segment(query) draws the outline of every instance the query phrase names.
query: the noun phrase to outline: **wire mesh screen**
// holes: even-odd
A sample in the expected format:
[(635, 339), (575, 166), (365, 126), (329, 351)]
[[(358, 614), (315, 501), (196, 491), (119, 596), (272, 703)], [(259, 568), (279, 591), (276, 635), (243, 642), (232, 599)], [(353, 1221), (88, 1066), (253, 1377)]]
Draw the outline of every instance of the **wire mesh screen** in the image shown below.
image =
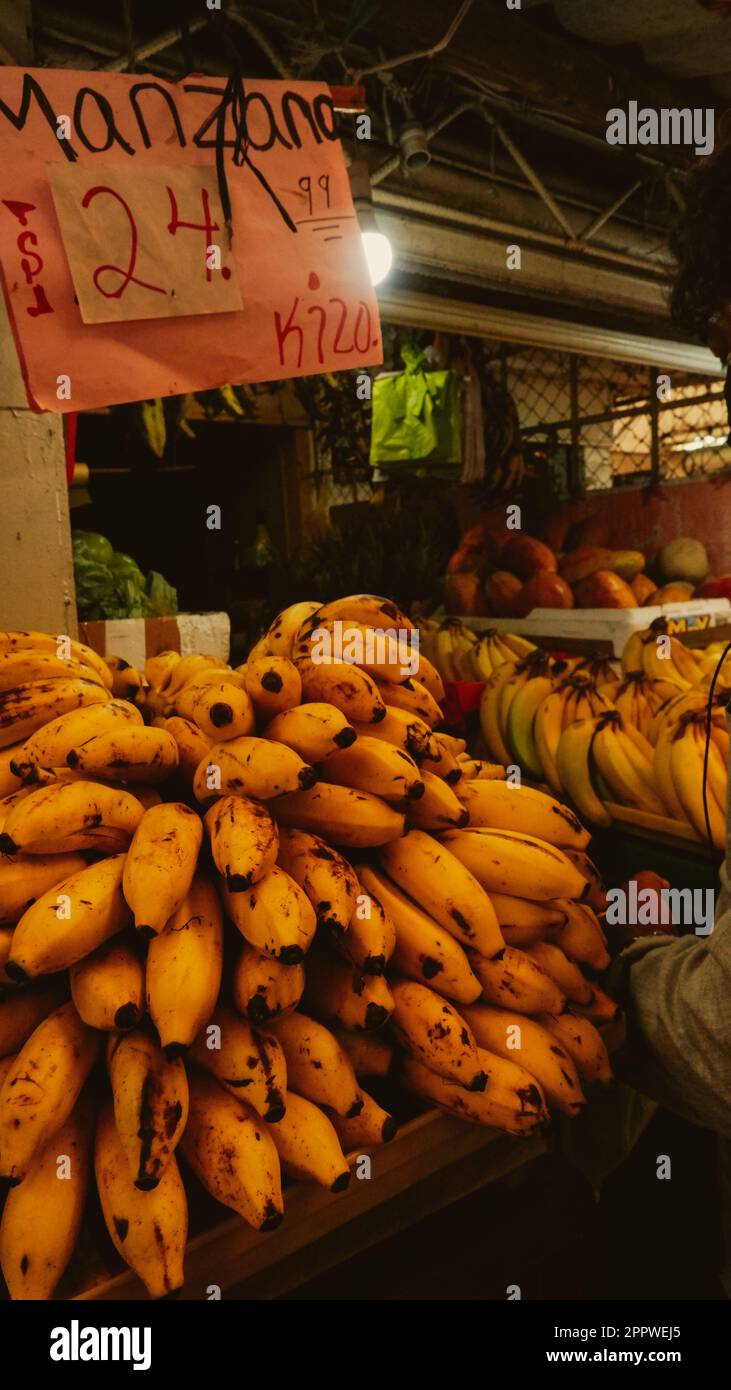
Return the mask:
[(722, 380), (674, 372), (669, 374), (651, 365), (624, 363), (609, 359), (506, 345), (501, 350), (506, 382), (516, 404), (524, 439), (546, 441), (552, 451), (565, 450), (567, 461), (566, 491), (578, 492), (644, 485), (654, 481), (680, 481), (717, 474), (731, 469), (731, 449)]

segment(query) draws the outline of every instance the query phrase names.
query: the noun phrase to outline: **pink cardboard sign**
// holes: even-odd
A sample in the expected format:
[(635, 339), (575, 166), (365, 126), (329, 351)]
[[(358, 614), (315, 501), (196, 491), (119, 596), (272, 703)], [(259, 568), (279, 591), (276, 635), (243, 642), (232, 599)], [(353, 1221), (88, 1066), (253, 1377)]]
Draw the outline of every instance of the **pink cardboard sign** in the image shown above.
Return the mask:
[[(230, 246), (223, 222), (216, 172), (216, 134), (225, 80), (194, 75), (176, 84), (141, 75), (0, 68), (0, 272), (30, 402), (37, 410), (66, 411), (211, 388), (229, 383), (265, 381), (378, 364), (382, 359), (378, 306), (369, 278), (328, 88), (318, 83), (247, 80), (239, 129), (247, 136), (243, 164), (232, 163), (236, 133), (228, 110), (223, 134), (233, 236)], [(168, 301), (184, 295), (185, 310), (172, 313)], [(235, 292), (238, 308), (222, 303)], [(79, 228), (91, 210), (84, 235)]]

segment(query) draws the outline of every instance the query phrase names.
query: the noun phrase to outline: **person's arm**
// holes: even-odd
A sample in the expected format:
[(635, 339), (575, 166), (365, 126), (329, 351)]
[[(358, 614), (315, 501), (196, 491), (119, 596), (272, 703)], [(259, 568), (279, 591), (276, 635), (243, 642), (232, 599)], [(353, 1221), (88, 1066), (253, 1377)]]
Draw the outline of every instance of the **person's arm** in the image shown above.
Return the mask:
[(620, 1077), (683, 1117), (731, 1138), (731, 900), (728, 875), (724, 866), (721, 871), (722, 888), (713, 931), (707, 938), (688, 936), (677, 939), (662, 936), (638, 940), (620, 954), (609, 972), (608, 988), (623, 1004), (627, 1020), (627, 1044), (616, 1061)]

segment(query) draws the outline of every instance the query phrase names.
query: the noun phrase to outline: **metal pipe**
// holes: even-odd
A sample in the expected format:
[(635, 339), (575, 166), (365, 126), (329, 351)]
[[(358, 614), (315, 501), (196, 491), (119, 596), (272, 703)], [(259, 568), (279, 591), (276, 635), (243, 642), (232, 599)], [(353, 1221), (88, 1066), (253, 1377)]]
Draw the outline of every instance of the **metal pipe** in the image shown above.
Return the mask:
[(464, 0), (458, 11), (441, 40), (431, 47), (426, 49), (414, 51), (393, 59), (386, 60), (376, 65), (361, 70), (352, 76), (352, 80), (357, 83), (361, 81), (363, 77), (384, 71), (392, 70), (396, 67), (416, 60), (433, 57), (448, 46), (473, 4), (473, 0)]
[(574, 231), (558, 204), (539, 176), (497, 119), (482, 106), (481, 110), (485, 120), (495, 131), (505, 148), (511, 156), (566, 234), (568, 240), (572, 243), (578, 240)]
[(580, 234), (578, 240), (585, 245), (595, 234), (634, 194), (642, 185), (642, 180), (638, 180), (624, 192), (608, 207), (597, 215), (594, 219)]
[[(153, 39), (141, 44), (136, 52), (136, 60), (140, 62), (161, 51), (172, 46), (181, 40), (183, 34), (179, 26), (164, 32)], [(129, 63), (128, 55), (123, 55), (103, 63), (100, 70), (121, 72), (127, 68)], [(209, 21), (208, 17), (190, 18), (188, 26), (189, 33), (195, 33), (206, 27)]]
[[(480, 102), (472, 100), (463, 103), (431, 126), (426, 129), (427, 140), (432, 139), (467, 110), (480, 109)], [(383, 181), (400, 166), (401, 160), (400, 154), (394, 154), (377, 167), (370, 175), (370, 181), (372, 189)]]

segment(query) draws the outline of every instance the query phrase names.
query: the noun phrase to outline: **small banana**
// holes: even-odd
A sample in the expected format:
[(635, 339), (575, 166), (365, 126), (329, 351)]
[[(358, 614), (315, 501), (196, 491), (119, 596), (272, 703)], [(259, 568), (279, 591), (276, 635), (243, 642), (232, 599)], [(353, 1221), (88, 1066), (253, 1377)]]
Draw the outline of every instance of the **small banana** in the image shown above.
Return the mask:
[(344, 1117), (350, 1117), (359, 1113), (363, 1105), (352, 1064), (332, 1032), (323, 1025), (302, 1013), (294, 1012), (271, 1020), (271, 1028), (281, 1043), (285, 1055), (289, 1088), (318, 1105), (325, 1105)]
[(279, 1042), (272, 1034), (256, 1032), (248, 1021), (226, 1006), (218, 1005), (188, 1053), (192, 1060), (212, 1075), (238, 1099), (244, 1101), (263, 1119), (271, 1123), (278, 1122), (284, 1114), (287, 1079), (285, 1058)]
[(157, 1042), (139, 1028), (122, 1036), (110, 1036), (107, 1049), (107, 1064), (113, 1099), (115, 1123), (134, 1184), (140, 1191), (150, 1191), (159, 1183), (185, 1128), (188, 1109), (188, 1085), (183, 1061), (166, 1058)]
[(244, 940), (242, 950), (234, 967), (232, 985), (232, 994), (236, 1009), (258, 1027), (262, 1027), (279, 1015), (291, 1012), (298, 1006), (304, 990), (305, 977), (303, 964), (284, 965)]
[(314, 786), (316, 774), (313, 768), (302, 761), (298, 754), (284, 744), (257, 737), (238, 737), (211, 746), (195, 772), (192, 791), (199, 802), (206, 802), (217, 796), (242, 795), (258, 800), (267, 801)]
[(161, 1046), (168, 1057), (176, 1057), (191, 1044), (213, 1011), (220, 991), (223, 959), (223, 919), (218, 896), (212, 883), (202, 875), (196, 874), (186, 895), (164, 928), (149, 942), (146, 966), (146, 997), (149, 1014), (157, 1030)]
[(333, 705), (322, 703), (307, 703), (286, 710), (274, 717), (264, 730), (265, 739), (283, 743), (296, 753), (309, 765), (323, 761), (339, 750), (348, 748), (355, 742), (357, 735), (343, 713)]
[(136, 929), (148, 938), (160, 932), (184, 899), (191, 886), (203, 837), (202, 822), (195, 812), (182, 803), (171, 802), (152, 807), (145, 812), (136, 830), (128, 852), (124, 869), (123, 887), (125, 899), (132, 910)]
[(290, 876), (275, 865), (269, 869), (245, 892), (232, 891), (225, 885), (222, 890), (226, 910), (233, 923), (249, 943), (285, 965), (292, 966), (302, 961), (314, 938), (317, 923), (314, 910), (306, 894)]
[(275, 863), (279, 847), (277, 828), (267, 808), (243, 796), (225, 796), (216, 801), (205, 814), (204, 821), (210, 840), (212, 854), (216, 867), (225, 880), (228, 890), (233, 893), (243, 892), (264, 876)]
[(134, 1183), (122, 1144), (116, 1129), (112, 1104), (106, 1104), (98, 1117), (95, 1147), (95, 1168), (96, 1182), (105, 1223), (114, 1247), (125, 1262), (140, 1278), (151, 1297), (161, 1298), (182, 1287), (184, 1277), (183, 1266), (188, 1228), (187, 1199), (176, 1161), (172, 1155), (158, 1185), (153, 1190), (140, 1190)]
[(121, 936), (115, 936), (73, 966), (70, 971), (71, 994), (76, 1009), (84, 1024), (101, 1031), (125, 1031), (137, 1026), (144, 1012), (145, 982), (143, 965), (131, 945)]
[(269, 1133), (278, 1153), (284, 1170), (290, 1177), (314, 1181), (334, 1193), (343, 1192), (350, 1182), (350, 1171), (333, 1122), (317, 1104), (293, 1092), (287, 1092), (286, 1107), (282, 1120), (269, 1126)]
[(190, 1112), (181, 1147), (187, 1161), (199, 1179), (216, 1200), (233, 1209), (256, 1230), (269, 1232), (281, 1223), (283, 1212), (279, 1156), (268, 1127), (252, 1110), (235, 1098), (213, 1078), (195, 1068), (190, 1077)]

